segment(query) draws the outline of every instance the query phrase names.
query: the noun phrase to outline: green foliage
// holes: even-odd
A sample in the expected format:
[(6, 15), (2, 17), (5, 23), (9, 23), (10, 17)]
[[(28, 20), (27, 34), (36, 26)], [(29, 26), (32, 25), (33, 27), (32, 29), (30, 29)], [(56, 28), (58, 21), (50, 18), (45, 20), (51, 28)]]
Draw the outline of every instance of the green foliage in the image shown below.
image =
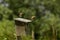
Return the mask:
[(23, 17), (24, 18), (31, 19), (31, 17), (35, 15), (34, 12), (35, 14), (35, 10), (31, 8), (32, 9), (28, 8), (24, 8), (26, 7), (22, 8), (24, 7), (20, 8), (19, 9), (19, 14), (20, 12), (24, 14)]
[[(0, 15), (2, 15), (3, 19), (7, 19), (9, 17), (10, 14), (14, 15), (12, 14), (12, 10), (8, 9), (7, 7), (5, 7), (3, 5), (0, 5)], [(0, 17), (1, 17), (1, 16)]]
[(3, 20), (5, 21), (1, 21), (0, 24), (0, 39), (3, 40), (14, 40), (15, 38), (15, 32), (14, 29), (15, 31), (14, 25), (11, 24), (14, 24), (13, 21)]
[(32, 40), (32, 37), (30, 36), (22, 36), (22, 40)]
[[(14, 26), (13, 18), (19, 17), (19, 15), (21, 13), (25, 14), (23, 15), (23, 18), (26, 18), (26, 19), (31, 19), (32, 16), (36, 16), (36, 17), (33, 21), (29, 26), (31, 30), (34, 30), (35, 33), (39, 34), (39, 37), (38, 38), (39, 38), (39, 40), (51, 40), (51, 37), (52, 37), (52, 32), (50, 28), (51, 26), (53, 26), (57, 32), (56, 33), (57, 33), (57, 38), (59, 38), (59, 40), (60, 40), (60, 0), (5, 0), (9, 4), (9, 7), (8, 8), (3, 6), (2, 4), (0, 4), (0, 20), (2, 20), (2, 21), (0, 21), (0, 38), (1, 40), (15, 40), (16, 39), (15, 28)], [(23, 40), (31, 40), (31, 38), (30, 37), (23, 37)], [(45, 7), (45, 9), (39, 7), (42, 5)], [(45, 12), (44, 16), (42, 15)], [(39, 16), (39, 18), (37, 18), (37, 16)], [(38, 11), (35, 10), (37, 9)], [(50, 11), (48, 12), (48, 11)], [(36, 12), (38, 12), (36, 13)], [(38, 15), (36, 16), (36, 15)], [(39, 5), (40, 5), (40, 6)], [(39, 11), (39, 12), (38, 11)], [(49, 12), (50, 12), (50, 13)], [(11, 21), (12, 20), (12, 21)]]

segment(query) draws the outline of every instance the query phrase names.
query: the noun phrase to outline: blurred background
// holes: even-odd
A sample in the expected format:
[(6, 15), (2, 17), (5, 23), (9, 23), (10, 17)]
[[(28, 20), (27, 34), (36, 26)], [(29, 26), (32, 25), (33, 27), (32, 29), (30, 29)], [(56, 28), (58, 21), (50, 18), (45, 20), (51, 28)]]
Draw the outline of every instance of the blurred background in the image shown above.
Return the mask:
[[(0, 40), (16, 40), (15, 26), (14, 22), (14, 18), (21, 17), (22, 18), (31, 19), (32, 20), (33, 19), (33, 22), (29, 25), (31, 30), (35, 31), (34, 32), (34, 36), (36, 40), (60, 40), (60, 0), (0, 0)], [(23, 37), (23, 40), (31, 40), (31, 38), (27, 37)], [(36, 18), (33, 18), (34, 16)]]

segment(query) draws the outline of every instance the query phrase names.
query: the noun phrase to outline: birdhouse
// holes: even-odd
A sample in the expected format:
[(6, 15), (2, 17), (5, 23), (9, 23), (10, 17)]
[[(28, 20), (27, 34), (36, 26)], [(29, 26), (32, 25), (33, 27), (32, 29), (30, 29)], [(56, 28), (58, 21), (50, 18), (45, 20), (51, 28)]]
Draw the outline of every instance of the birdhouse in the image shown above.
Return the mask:
[(29, 30), (27, 29), (29, 29), (27, 25), (31, 22), (33, 22), (31, 20), (20, 18), (16, 18), (14, 19), (15, 21), (15, 26), (16, 30), (17, 40), (19, 40), (19, 37), (23, 36), (21, 35), (26, 36), (27, 33), (28, 35)]

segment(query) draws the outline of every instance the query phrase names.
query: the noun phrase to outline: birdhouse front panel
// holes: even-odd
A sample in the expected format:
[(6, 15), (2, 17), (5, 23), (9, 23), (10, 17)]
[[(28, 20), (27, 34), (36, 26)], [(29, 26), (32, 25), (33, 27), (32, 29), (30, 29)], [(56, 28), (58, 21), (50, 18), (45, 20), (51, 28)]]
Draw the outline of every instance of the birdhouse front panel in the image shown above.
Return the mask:
[(25, 27), (23, 26), (16, 26), (16, 35), (19, 36), (26, 35), (25, 32)]

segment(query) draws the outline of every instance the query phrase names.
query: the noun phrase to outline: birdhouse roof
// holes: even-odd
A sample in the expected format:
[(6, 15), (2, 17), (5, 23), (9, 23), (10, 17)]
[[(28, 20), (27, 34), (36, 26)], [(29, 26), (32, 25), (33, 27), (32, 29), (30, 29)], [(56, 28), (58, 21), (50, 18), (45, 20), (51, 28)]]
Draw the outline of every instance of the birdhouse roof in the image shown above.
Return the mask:
[(32, 21), (27, 19), (21, 18), (15, 18), (14, 20), (23, 22), (28, 23), (28, 22), (32, 22)]

